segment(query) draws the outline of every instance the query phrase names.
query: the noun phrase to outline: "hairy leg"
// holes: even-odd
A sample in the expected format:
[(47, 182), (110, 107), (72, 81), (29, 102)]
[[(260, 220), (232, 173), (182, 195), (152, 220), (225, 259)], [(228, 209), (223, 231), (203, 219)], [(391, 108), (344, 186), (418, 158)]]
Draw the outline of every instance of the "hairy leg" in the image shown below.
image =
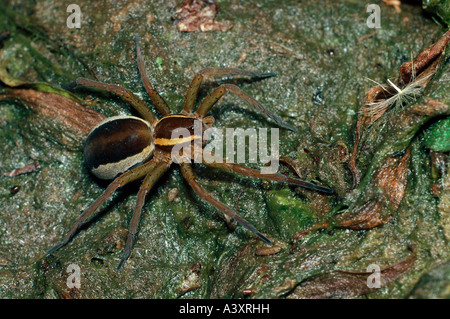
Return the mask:
[(279, 126), (290, 130), (295, 132), (298, 130), (293, 126), (289, 125), (283, 122), (278, 116), (264, 108), (264, 106), (235, 85), (231, 84), (222, 84), (206, 97), (201, 103), (195, 113), (201, 117), (205, 116), (209, 111), (215, 104), (225, 93), (229, 92), (234, 94), (242, 99), (248, 103), (253, 107), (255, 111), (258, 111), (266, 115), (270, 118)]
[(152, 171), (146, 176), (139, 190), (136, 204), (130, 224), (127, 238), (126, 245), (123, 252), (122, 258), (117, 268), (119, 271), (130, 255), (132, 246), (135, 239), (136, 234), (142, 210), (145, 200), (146, 195), (153, 186), (169, 167), (170, 163), (163, 162), (156, 165)]
[(73, 82), (66, 87), (67, 90), (72, 90), (78, 86), (81, 86), (90, 88), (99, 89), (113, 93), (121, 97), (127, 101), (143, 118), (152, 124), (156, 122), (157, 120), (155, 116), (148, 106), (138, 97), (130, 91), (120, 86), (111, 84), (107, 84), (92, 80), (84, 78), (78, 78)]
[[(287, 183), (293, 185), (329, 194), (333, 194), (333, 190), (330, 188), (322, 186), (296, 178), (292, 178), (281, 174), (267, 174), (263, 173), (259, 170), (249, 168), (245, 166), (233, 163), (226, 163), (226, 161), (222, 159), (217, 158), (216, 155), (211, 152), (202, 149), (202, 164), (207, 166), (221, 169), (226, 170), (231, 172), (235, 172), (246, 176), (255, 177), (274, 181)], [(211, 160), (205, 161), (205, 157), (212, 159), (216, 157), (218, 160)]]
[(188, 114), (192, 113), (197, 95), (200, 87), (205, 76), (209, 76), (216, 77), (214, 76), (228, 77), (232, 78), (237, 76), (242, 77), (246, 77), (252, 80), (260, 80), (271, 77), (276, 75), (273, 73), (257, 73), (249, 71), (233, 68), (206, 68), (199, 71), (193, 79), (188, 89), (184, 102), (183, 113)]
[(156, 89), (154, 89), (147, 75), (144, 60), (142, 56), (142, 50), (140, 44), (139, 39), (137, 35), (135, 35), (136, 50), (137, 58), (137, 63), (143, 84), (152, 102), (158, 111), (164, 116), (171, 114), (171, 112), (167, 104), (164, 100), (159, 94)]
[(268, 244), (272, 245), (272, 242), (265, 236), (261, 233), (252, 225), (248, 221), (241, 217), (233, 210), (224, 204), (219, 201), (207, 192), (197, 181), (190, 163), (181, 163), (181, 169), (182, 175), (192, 188), (200, 197), (214, 206), (222, 212), (228, 216), (234, 219), (241, 224), (246, 228), (257, 236), (263, 241)]
[(112, 182), (110, 184), (101, 196), (96, 200), (82, 213), (78, 219), (73, 225), (67, 234), (66, 234), (61, 242), (47, 252), (46, 255), (49, 255), (67, 244), (71, 240), (78, 230), (94, 213), (98, 207), (102, 204), (119, 188), (125, 185), (146, 175), (155, 167), (156, 163), (152, 161), (150, 161), (134, 169), (124, 173), (118, 177)]

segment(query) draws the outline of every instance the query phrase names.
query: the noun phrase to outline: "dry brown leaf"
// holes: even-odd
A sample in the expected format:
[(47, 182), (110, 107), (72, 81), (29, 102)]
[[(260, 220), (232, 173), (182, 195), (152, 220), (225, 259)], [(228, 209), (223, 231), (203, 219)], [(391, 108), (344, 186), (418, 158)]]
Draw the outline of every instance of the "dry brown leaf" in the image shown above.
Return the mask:
[(376, 182), (384, 191), (386, 195), (389, 199), (394, 210), (396, 211), (405, 193), (409, 163), (410, 155), (410, 151), (408, 148), (406, 152), (402, 157), (391, 157), (386, 161), (381, 169), (378, 173), (375, 178)]
[[(395, 85), (402, 87), (410, 86), (413, 90), (423, 88), (431, 81), (438, 68), (445, 49), (450, 40), (450, 31), (447, 31), (439, 40), (422, 51), (411, 61), (403, 63), (399, 69), (399, 74)], [(392, 85), (380, 84), (369, 89), (364, 104), (361, 109), (360, 116), (357, 122), (355, 134), (355, 141), (351, 157), (349, 162), (349, 166), (353, 176), (355, 188), (360, 182), (360, 174), (357, 165), (357, 158), (364, 129), (368, 127), (380, 118), (387, 110), (388, 103), (381, 108), (381, 103), (385, 102), (389, 102), (389, 99), (394, 100), (399, 93)]]
[(214, 21), (217, 14), (219, 5), (215, 0), (185, 0), (176, 11), (172, 18), (176, 23), (178, 30), (184, 32), (188, 32), (200, 30), (201, 31), (227, 31), (234, 25), (230, 22), (220, 22)]
[(426, 99), (424, 104), (419, 104), (414, 106), (413, 112), (416, 114), (424, 116), (433, 116), (446, 115), (450, 115), (450, 108), (447, 104), (437, 101), (433, 99)]
[[(319, 222), (307, 229), (293, 236), (291, 241), (296, 242), (311, 232), (316, 230), (325, 229), (332, 225), (336, 228), (340, 228), (356, 230), (366, 230), (385, 224), (394, 218), (390, 215), (385, 214), (382, 202), (373, 200), (366, 202), (360, 206), (352, 210), (348, 210), (331, 217), (332, 222), (327, 220)], [(298, 245), (294, 244), (291, 251)]]
[(377, 112), (376, 114), (372, 114), (369, 107), (367, 106), (387, 99), (395, 94), (396, 92), (394, 88), (389, 86), (389, 87), (382, 85), (376, 85), (378, 86), (371, 87), (368, 92), (366, 96), (365, 104), (362, 110), (363, 117), (361, 119), (364, 125), (367, 126), (371, 124), (384, 114), (384, 112)]
[(401, 65), (399, 72), (399, 76), (403, 83), (409, 83), (413, 77), (413, 76), (417, 76), (422, 73), (426, 69), (433, 64), (437, 58), (441, 56), (445, 48), (450, 41), (450, 30), (444, 34), (442, 38), (421, 52), (411, 61), (406, 62)]
[(106, 116), (91, 109), (87, 108), (73, 100), (64, 96), (55, 93), (45, 92), (29, 89), (12, 89), (0, 94), (0, 100), (4, 100), (11, 99), (20, 101), (33, 110), (47, 117), (56, 119), (60, 121), (65, 125), (73, 128), (86, 135), (101, 121), (106, 118)]
[(21, 168), (15, 169), (9, 172), (1, 174), (4, 176), (13, 177), (19, 175), (35, 172), (39, 171), (40, 170), (40, 166), (39, 162), (36, 161), (32, 163), (25, 166)]
[(368, 201), (356, 209), (339, 214), (333, 217), (334, 221), (337, 223), (338, 227), (351, 229), (356, 230), (370, 229), (381, 225), (391, 220), (393, 216), (384, 216), (383, 211), (383, 206), (381, 202), (377, 201)]
[(317, 276), (298, 285), (287, 297), (289, 299), (302, 299), (347, 298), (355, 297), (367, 294), (377, 289), (382, 288), (393, 282), (408, 270), (414, 264), (416, 257), (413, 249), (411, 256), (396, 264), (388, 267), (380, 271), (380, 288), (369, 288), (368, 281), (373, 273), (364, 271), (334, 271)]
[(255, 251), (255, 255), (259, 256), (263, 256), (272, 255), (279, 253), (282, 249), (281, 246), (275, 245), (274, 246), (268, 247), (259, 248)]
[[(384, 205), (381, 200), (370, 200), (364, 203), (360, 206), (354, 209), (345, 211), (332, 217), (333, 222), (327, 221), (318, 222), (308, 229), (297, 234), (292, 238), (294, 242), (302, 238), (310, 232), (314, 230), (323, 229), (328, 227), (332, 224), (336, 227), (357, 230), (370, 229), (379, 226), (392, 220), (392, 216), (385, 213)], [(404, 155), (388, 158), (378, 173), (374, 177), (375, 183), (382, 189), (389, 200), (393, 211), (395, 212), (404, 196), (407, 182), (407, 177), (409, 165), (410, 153), (409, 148)]]

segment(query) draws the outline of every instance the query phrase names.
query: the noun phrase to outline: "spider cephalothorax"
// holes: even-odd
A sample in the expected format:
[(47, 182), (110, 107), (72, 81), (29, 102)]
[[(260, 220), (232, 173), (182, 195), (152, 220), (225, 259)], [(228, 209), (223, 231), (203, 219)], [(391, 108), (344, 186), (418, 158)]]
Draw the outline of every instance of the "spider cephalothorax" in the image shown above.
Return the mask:
[[(130, 223), (129, 232), (123, 255), (118, 267), (119, 270), (130, 255), (145, 197), (150, 189), (174, 161), (172, 150), (177, 146), (187, 146), (195, 150), (187, 156), (192, 160), (198, 147), (201, 136), (194, 128), (197, 123), (211, 124), (211, 119), (205, 116), (214, 104), (227, 92), (235, 94), (247, 102), (257, 110), (267, 115), (280, 126), (295, 131), (294, 127), (285, 124), (276, 116), (265, 109), (261, 104), (233, 84), (222, 84), (206, 97), (194, 112), (194, 106), (198, 91), (205, 76), (244, 76), (260, 80), (274, 75), (270, 73), (257, 73), (236, 69), (203, 69), (195, 76), (187, 92), (182, 112), (178, 114), (172, 114), (168, 106), (151, 84), (147, 76), (139, 42), (136, 36), (137, 62), (143, 84), (153, 104), (163, 117), (159, 120), (141, 99), (128, 90), (116, 85), (111, 85), (81, 78), (69, 85), (68, 89), (82, 86), (106, 90), (122, 97), (130, 103), (142, 118), (131, 116), (119, 116), (106, 119), (93, 129), (86, 140), (84, 155), (86, 166), (91, 173), (102, 179), (113, 180), (102, 195), (84, 211), (60, 243), (46, 253), (50, 254), (67, 244), (80, 228), (93, 214), (99, 206), (103, 203), (119, 188), (128, 183), (144, 178), (138, 193), (135, 209)], [(233, 210), (210, 195), (196, 180), (190, 162), (184, 161), (176, 161), (180, 166), (182, 175), (197, 194), (226, 215), (236, 220), (266, 243), (271, 244), (270, 240)], [(265, 174), (260, 171), (236, 164), (223, 161), (212, 162), (202, 161), (205, 165), (247, 175), (291, 184), (327, 193), (333, 193), (330, 188), (320, 186), (295, 178), (290, 178), (281, 174)], [(188, 136), (178, 137), (175, 130), (183, 129), (188, 132)], [(205, 145), (200, 143), (200, 153), (205, 153), (210, 158), (214, 155), (201, 148)]]

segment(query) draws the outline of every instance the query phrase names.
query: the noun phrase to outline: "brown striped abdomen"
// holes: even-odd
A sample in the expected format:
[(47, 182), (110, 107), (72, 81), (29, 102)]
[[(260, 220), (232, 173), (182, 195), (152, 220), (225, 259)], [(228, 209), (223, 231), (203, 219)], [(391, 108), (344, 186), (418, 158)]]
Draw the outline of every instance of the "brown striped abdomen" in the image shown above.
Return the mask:
[(89, 171), (98, 177), (104, 179), (111, 179), (119, 174), (124, 172), (133, 166), (142, 162), (152, 154), (154, 148), (152, 131), (148, 123), (139, 118), (128, 116), (117, 116), (119, 117), (108, 118), (92, 130), (87, 139), (85, 144), (84, 155), (85, 164)]

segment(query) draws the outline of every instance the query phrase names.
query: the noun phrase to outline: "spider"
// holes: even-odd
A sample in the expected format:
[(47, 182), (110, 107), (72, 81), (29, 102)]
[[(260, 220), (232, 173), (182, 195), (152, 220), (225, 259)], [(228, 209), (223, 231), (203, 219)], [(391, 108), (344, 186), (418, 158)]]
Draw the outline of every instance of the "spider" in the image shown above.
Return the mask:
[[(212, 117), (204, 117), (217, 101), (227, 92), (233, 93), (271, 118), (281, 127), (295, 131), (295, 128), (282, 122), (278, 117), (268, 111), (258, 102), (235, 85), (231, 84), (222, 84), (205, 97), (194, 113), (193, 111), (198, 91), (205, 76), (247, 76), (253, 79), (263, 79), (274, 75), (270, 73), (257, 73), (231, 68), (220, 69), (210, 68), (203, 69), (196, 74), (187, 90), (182, 111), (178, 114), (172, 114), (165, 101), (153, 87), (147, 75), (138, 36), (136, 34), (136, 60), (143, 85), (155, 107), (162, 116), (159, 120), (143, 101), (130, 91), (117, 85), (106, 84), (80, 77), (66, 88), (71, 90), (78, 86), (104, 90), (122, 97), (137, 111), (142, 118), (133, 116), (115, 116), (104, 120), (93, 129), (86, 139), (84, 151), (84, 162), (89, 172), (101, 179), (112, 181), (101, 196), (96, 199), (80, 216), (59, 244), (49, 250), (45, 255), (49, 255), (67, 244), (94, 213), (100, 205), (110, 198), (117, 189), (133, 181), (143, 179), (138, 192), (135, 208), (130, 222), (127, 240), (117, 269), (119, 271), (130, 255), (136, 235), (140, 217), (147, 193), (175, 160), (171, 153), (175, 146), (195, 146), (201, 137), (195, 133), (194, 127), (196, 123), (211, 124)], [(194, 157), (189, 155), (187, 160), (178, 162), (183, 177), (200, 198), (211, 204), (227, 216), (238, 222), (266, 243), (272, 245), (271, 241), (246, 220), (238, 215), (235, 211), (219, 201), (207, 192), (197, 181), (190, 162)], [(281, 174), (264, 174), (260, 171), (237, 164), (220, 161), (213, 162), (202, 160), (205, 165), (248, 176), (282, 182), (326, 193), (332, 193), (332, 189), (295, 178), (291, 178)], [(190, 131), (190, 136), (182, 138), (173, 138), (173, 133), (180, 128)], [(195, 150), (204, 155), (214, 156), (203, 149), (204, 144)], [(184, 152), (180, 156), (187, 156)]]

